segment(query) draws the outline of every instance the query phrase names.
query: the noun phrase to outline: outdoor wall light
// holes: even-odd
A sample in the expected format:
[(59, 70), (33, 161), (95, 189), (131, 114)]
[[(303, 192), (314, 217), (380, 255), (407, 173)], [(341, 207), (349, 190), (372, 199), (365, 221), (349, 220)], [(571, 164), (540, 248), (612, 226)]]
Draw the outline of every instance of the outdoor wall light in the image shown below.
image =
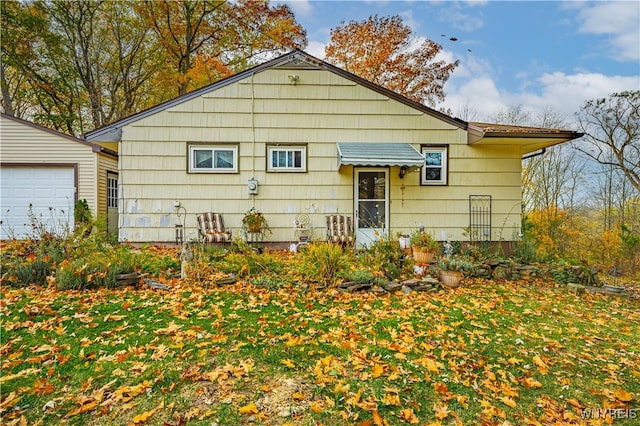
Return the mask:
[(399, 178), (402, 179), (403, 179), (406, 174), (408, 170), (408, 166), (401, 166), (399, 172)]

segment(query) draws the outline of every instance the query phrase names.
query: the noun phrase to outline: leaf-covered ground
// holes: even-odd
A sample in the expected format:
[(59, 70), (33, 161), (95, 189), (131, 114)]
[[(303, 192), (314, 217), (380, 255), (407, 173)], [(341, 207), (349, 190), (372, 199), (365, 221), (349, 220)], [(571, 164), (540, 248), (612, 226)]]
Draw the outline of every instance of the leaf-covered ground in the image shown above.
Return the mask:
[(1, 289), (1, 411), (3, 424), (87, 424), (98, 425), (147, 424), (168, 425), (199, 424), (316, 425), (481, 424), (489, 425), (608, 424), (638, 424), (640, 415), (640, 303), (637, 299), (591, 294), (574, 295), (554, 285), (536, 281), (497, 282), (470, 280), (461, 288), (436, 292), (379, 296), (289, 287), (269, 292), (241, 282), (222, 288), (204, 288), (173, 281), (170, 292), (136, 288), (75, 292), (51, 288)]

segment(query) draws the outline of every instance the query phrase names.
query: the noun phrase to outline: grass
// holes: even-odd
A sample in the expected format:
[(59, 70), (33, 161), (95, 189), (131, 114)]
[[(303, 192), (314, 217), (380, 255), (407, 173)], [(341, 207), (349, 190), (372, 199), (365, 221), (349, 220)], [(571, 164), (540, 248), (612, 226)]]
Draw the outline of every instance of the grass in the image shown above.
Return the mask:
[[(337, 424), (504, 424), (560, 424), (572, 421), (580, 425), (582, 410), (622, 409), (617, 413), (640, 416), (640, 308), (638, 300), (590, 294), (575, 295), (541, 281), (495, 282), (470, 279), (465, 287), (442, 292), (377, 297), (367, 293), (348, 295), (327, 289), (316, 291), (288, 285), (272, 289), (250, 285), (248, 280), (223, 288), (204, 288), (175, 281), (172, 290), (163, 292), (141, 289), (101, 289), (83, 292), (34, 287), (19, 289), (2, 288), (1, 311), (2, 346), (1, 410), (3, 423), (116, 425), (123, 424)], [(634, 424), (635, 419), (618, 419), (615, 424)]]

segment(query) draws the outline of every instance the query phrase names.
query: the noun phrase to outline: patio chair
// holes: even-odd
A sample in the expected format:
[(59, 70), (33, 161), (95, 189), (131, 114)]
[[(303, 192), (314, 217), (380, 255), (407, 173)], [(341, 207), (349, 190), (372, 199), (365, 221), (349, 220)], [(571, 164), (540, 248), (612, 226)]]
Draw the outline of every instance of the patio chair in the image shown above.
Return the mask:
[(197, 215), (197, 219), (199, 235), (204, 244), (217, 243), (230, 243), (232, 240), (232, 233), (230, 230), (226, 230), (222, 214), (218, 213), (208, 212)]
[(341, 215), (330, 215), (326, 216), (327, 226), (327, 241), (343, 245), (352, 245), (354, 241), (353, 234), (352, 217)]

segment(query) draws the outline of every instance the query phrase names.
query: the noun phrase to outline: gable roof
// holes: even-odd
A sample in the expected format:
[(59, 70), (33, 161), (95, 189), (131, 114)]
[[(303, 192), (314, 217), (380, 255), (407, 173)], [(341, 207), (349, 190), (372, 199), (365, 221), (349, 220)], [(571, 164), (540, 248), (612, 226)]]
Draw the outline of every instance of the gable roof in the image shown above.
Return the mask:
[(407, 98), (395, 92), (373, 83), (347, 71), (341, 69), (300, 50), (294, 50), (281, 56), (193, 91), (169, 100), (120, 120), (88, 132), (84, 135), (87, 140), (102, 141), (119, 141), (121, 137), (121, 129), (125, 126), (159, 112), (178, 105), (246, 78), (252, 75), (272, 68), (293, 69), (319, 69), (331, 72), (415, 109), (462, 129), (467, 129), (468, 123), (462, 120), (448, 115)]
[(424, 105), (319, 59), (303, 51), (297, 49), (288, 53), (193, 91), (169, 100), (120, 120), (88, 132), (83, 136), (89, 141), (112, 142), (120, 141), (123, 127), (159, 112), (178, 105), (246, 78), (252, 75), (272, 68), (287, 69), (318, 69), (328, 71), (435, 118), (467, 131), (467, 141), (468, 145), (511, 144), (519, 145), (526, 154), (534, 151), (581, 137), (584, 134), (575, 131), (482, 123), (476, 122), (470, 123), (458, 118), (453, 117)]
[(73, 142), (85, 145), (91, 148), (93, 152), (99, 152), (116, 157), (118, 154), (114, 151), (94, 143), (52, 129), (5, 113), (0, 111), (0, 116), (4, 119), (8, 119), (18, 123), (50, 134), (59, 137), (69, 140)]

